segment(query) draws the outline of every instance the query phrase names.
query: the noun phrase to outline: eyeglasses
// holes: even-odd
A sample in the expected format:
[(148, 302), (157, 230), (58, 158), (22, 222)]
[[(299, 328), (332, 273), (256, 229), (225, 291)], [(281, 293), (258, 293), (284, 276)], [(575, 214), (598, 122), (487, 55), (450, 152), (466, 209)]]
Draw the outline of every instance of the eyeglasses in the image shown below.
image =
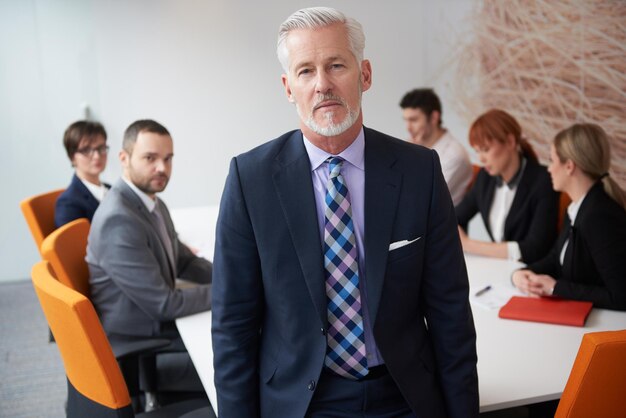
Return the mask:
[(93, 157), (94, 153), (96, 153), (97, 152), (100, 156), (105, 155), (108, 153), (109, 147), (108, 145), (100, 145), (102, 146), (94, 147), (95, 148), (87, 147), (81, 148), (76, 151), (86, 157)]

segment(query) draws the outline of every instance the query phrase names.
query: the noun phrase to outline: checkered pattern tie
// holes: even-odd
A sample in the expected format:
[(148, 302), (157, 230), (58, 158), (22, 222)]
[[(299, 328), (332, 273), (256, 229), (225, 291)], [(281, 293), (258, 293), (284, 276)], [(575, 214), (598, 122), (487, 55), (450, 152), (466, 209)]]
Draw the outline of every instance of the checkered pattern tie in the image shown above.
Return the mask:
[(325, 365), (337, 374), (355, 380), (361, 378), (368, 374), (364, 337), (364, 333), (359, 286), (358, 259), (352, 214), (346, 185), (340, 171), (344, 160), (338, 157), (328, 157), (330, 172), (325, 200), (326, 205), (325, 214), (324, 245), (329, 328), (327, 335), (328, 344)]

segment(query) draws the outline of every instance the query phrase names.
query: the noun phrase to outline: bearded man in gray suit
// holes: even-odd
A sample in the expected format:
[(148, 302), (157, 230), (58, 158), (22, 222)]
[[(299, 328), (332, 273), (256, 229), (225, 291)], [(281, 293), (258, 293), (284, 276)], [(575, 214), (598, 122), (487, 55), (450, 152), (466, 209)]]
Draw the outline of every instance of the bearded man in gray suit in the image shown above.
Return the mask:
[[(167, 129), (154, 120), (140, 120), (131, 124), (125, 132), (120, 158), (123, 168), (123, 176), (111, 189), (96, 211), (91, 225), (86, 258), (90, 273), (91, 298), (113, 347), (131, 341), (152, 338), (166, 338), (172, 340), (168, 351), (182, 351), (184, 361), (175, 368), (180, 378), (167, 379), (180, 390), (202, 390), (199, 380), (175, 326), (175, 318), (211, 309), (212, 263), (195, 255), (179, 241), (167, 208), (156, 195), (166, 188), (172, 170), (173, 142)], [(178, 289), (175, 281), (180, 278), (198, 284)]]

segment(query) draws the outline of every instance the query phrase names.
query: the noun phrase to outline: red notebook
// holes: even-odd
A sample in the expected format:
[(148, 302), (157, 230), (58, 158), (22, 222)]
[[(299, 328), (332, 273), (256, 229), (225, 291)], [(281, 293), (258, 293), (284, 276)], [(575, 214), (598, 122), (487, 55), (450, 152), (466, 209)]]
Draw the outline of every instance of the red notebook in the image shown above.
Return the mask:
[(499, 311), (500, 318), (521, 320), (575, 326), (583, 326), (592, 308), (592, 303), (588, 302), (567, 300), (556, 298), (536, 298), (513, 296)]

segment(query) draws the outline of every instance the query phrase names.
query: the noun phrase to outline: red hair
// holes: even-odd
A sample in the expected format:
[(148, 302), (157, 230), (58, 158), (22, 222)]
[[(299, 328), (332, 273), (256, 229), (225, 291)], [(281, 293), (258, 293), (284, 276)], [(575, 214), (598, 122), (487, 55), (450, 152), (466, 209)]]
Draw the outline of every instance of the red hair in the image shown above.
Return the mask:
[(503, 144), (506, 143), (508, 135), (513, 135), (516, 144), (520, 146), (523, 154), (528, 158), (537, 161), (537, 156), (532, 147), (522, 136), (522, 130), (520, 125), (511, 115), (504, 111), (499, 109), (491, 109), (477, 118), (473, 123), (469, 132), (469, 141), (472, 147), (482, 147), (491, 142), (496, 141)]

